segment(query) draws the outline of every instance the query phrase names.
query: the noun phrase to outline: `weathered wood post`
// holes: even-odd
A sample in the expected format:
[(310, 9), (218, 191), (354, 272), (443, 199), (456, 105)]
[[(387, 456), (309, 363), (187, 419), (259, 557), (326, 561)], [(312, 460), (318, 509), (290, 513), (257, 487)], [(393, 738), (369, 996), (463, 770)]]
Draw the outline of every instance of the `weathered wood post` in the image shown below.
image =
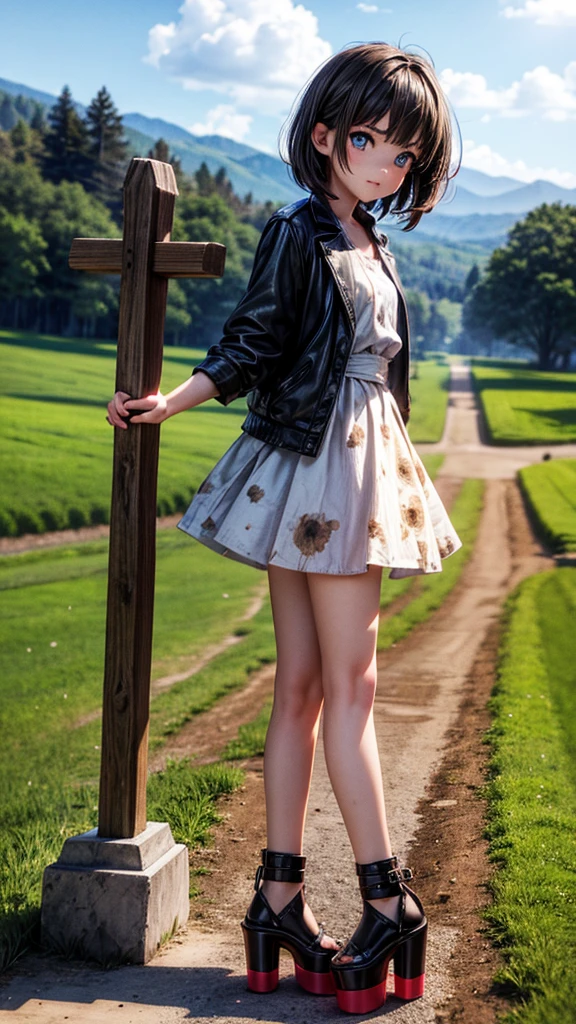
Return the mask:
[[(64, 948), (74, 944), (84, 955), (144, 962), (156, 951), (161, 935), (188, 918), (188, 865), (186, 847), (175, 844), (168, 825), (146, 821), (146, 786), (154, 589), (158, 451), (160, 433), (158, 425), (132, 424), (128, 430), (115, 429), (111, 515), (98, 829), (67, 840), (58, 861), (45, 870), (42, 907), (42, 929), (45, 942)], [(214, 277), (223, 274), (226, 247), (213, 243), (170, 243), (177, 186), (172, 166), (156, 160), (133, 158), (124, 182), (124, 228), (122, 240), (74, 239), (69, 260), (72, 269), (121, 274), (116, 388), (137, 397), (157, 391), (161, 377), (165, 312), (169, 277)]]

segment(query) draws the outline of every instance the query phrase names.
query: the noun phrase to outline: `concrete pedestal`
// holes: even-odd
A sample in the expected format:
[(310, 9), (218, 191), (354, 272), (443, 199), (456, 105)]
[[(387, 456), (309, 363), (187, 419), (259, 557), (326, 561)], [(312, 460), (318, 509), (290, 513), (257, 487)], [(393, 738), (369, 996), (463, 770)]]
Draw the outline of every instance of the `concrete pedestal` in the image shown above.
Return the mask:
[(46, 868), (44, 873), (41, 918), (42, 942), (61, 952), (72, 953), (107, 964), (126, 962), (143, 964), (155, 955), (163, 937), (187, 922), (189, 911), (189, 865), (187, 847), (175, 843), (168, 823), (148, 823), (144, 832), (131, 839), (99, 839), (96, 829), (66, 840), (58, 861)]

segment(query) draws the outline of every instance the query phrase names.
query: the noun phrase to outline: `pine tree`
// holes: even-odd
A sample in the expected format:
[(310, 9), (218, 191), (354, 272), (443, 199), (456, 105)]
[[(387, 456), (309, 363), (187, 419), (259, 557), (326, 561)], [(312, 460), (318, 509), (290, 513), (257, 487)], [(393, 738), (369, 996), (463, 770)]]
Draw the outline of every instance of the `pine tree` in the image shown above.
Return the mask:
[(48, 115), (49, 129), (45, 137), (44, 173), (47, 178), (57, 183), (63, 180), (78, 181), (86, 185), (89, 179), (90, 162), (89, 157), (89, 140), (86, 126), (76, 111), (69, 87), (65, 86), (56, 103), (50, 110)]
[(41, 104), (37, 104), (34, 112), (30, 121), (30, 128), (44, 136), (46, 129), (46, 122), (44, 110)]
[(5, 131), (10, 131), (16, 124), (18, 120), (18, 116), (12, 96), (6, 93), (2, 93), (0, 105), (0, 127)]
[(214, 193), (215, 190), (214, 179), (205, 161), (203, 161), (198, 169), (195, 171), (194, 176), (196, 182), (198, 194), (201, 196), (206, 197)]
[(85, 122), (89, 139), (91, 170), (89, 188), (103, 201), (109, 205), (116, 220), (120, 217), (122, 202), (121, 191), (127, 157), (127, 143), (124, 137), (122, 118), (119, 114), (107, 89), (104, 85), (92, 100), (86, 114)]

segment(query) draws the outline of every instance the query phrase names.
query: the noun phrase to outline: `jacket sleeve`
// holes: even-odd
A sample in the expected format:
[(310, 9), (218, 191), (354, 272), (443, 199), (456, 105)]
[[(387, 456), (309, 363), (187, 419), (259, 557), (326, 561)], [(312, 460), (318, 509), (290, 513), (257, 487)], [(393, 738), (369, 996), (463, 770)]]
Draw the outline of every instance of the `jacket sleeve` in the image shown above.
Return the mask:
[(209, 348), (205, 358), (194, 367), (193, 374), (201, 370), (211, 378), (220, 391), (216, 399), (224, 406), (262, 384), (279, 365), (294, 332), (304, 277), (301, 250), (290, 220), (273, 216), (267, 223), (260, 238), (247, 290), (237, 307), (225, 323), (221, 340)]

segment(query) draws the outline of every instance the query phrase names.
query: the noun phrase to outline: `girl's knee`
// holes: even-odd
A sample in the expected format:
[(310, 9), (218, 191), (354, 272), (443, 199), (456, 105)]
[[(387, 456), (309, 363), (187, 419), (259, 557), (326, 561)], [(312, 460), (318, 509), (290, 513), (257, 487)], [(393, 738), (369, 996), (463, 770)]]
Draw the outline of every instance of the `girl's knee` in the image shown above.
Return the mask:
[(351, 671), (347, 673), (334, 673), (328, 678), (324, 679), (324, 693), (326, 706), (343, 706), (347, 708), (361, 709), (369, 712), (373, 706), (376, 692), (377, 678), (376, 670), (371, 668), (364, 671)]
[(284, 716), (288, 716), (296, 719), (311, 718), (315, 719), (319, 714), (323, 700), (323, 692), (321, 674), (302, 671), (283, 675), (282, 678), (277, 677), (274, 699), (274, 711)]

